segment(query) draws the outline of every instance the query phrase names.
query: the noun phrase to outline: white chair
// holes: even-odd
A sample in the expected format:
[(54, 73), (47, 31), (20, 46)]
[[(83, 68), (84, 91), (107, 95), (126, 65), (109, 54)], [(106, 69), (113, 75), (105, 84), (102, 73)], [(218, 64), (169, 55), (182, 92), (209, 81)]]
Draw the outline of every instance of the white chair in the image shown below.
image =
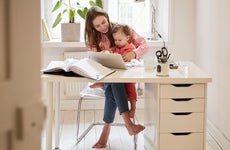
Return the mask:
[[(104, 123), (95, 121), (95, 120), (89, 125), (87, 129), (84, 130), (80, 136), (79, 134), (80, 118), (82, 102), (83, 102), (84, 98), (96, 98), (100, 99), (103, 98), (104, 100), (104, 93), (102, 89), (100, 88), (90, 88), (88, 84), (80, 93), (80, 96), (78, 104), (77, 117), (77, 123), (76, 121), (77, 128), (76, 126), (77, 132), (76, 134), (77, 138), (77, 144), (83, 139), (94, 126), (99, 125), (104, 125)], [(134, 143), (134, 150), (136, 150), (137, 146), (137, 135), (134, 135), (133, 139)], [(125, 124), (123, 123), (112, 123), (112, 126), (125, 126)], [(135, 123), (135, 118), (133, 118), (133, 122)]]

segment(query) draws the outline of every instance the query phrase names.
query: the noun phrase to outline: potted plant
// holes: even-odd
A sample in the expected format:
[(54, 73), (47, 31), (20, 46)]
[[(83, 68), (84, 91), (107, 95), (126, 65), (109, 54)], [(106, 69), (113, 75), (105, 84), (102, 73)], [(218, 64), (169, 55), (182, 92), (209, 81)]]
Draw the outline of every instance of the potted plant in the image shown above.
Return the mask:
[[(61, 33), (62, 41), (66, 42), (79, 41), (80, 41), (80, 24), (79, 22), (75, 22), (75, 16), (77, 15), (81, 17), (83, 19), (85, 19), (86, 14), (88, 10), (88, 8), (86, 7), (82, 7), (79, 2), (71, 3), (71, 0), (68, 0), (68, 3), (65, 2), (67, 1), (61, 0), (57, 0), (57, 1), (52, 10), (52, 12), (60, 11), (56, 17), (54, 22), (52, 26), (52, 28), (55, 28), (60, 22), (61, 24)], [(90, 6), (94, 6), (96, 5), (102, 8), (102, 0), (95, 0), (95, 3), (93, 0), (89, 0), (89, 4)], [(67, 23), (61, 23), (62, 19), (64, 14), (68, 14), (69, 22)]]

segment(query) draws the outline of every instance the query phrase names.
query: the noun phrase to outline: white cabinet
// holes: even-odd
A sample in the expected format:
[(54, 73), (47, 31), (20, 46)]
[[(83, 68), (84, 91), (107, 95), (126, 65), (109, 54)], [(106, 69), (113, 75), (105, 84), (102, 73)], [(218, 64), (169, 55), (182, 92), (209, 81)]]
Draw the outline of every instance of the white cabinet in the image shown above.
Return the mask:
[(202, 133), (194, 133), (181, 135), (173, 134), (164, 134), (164, 133), (160, 135), (159, 149), (162, 150), (204, 150), (204, 134)]
[(148, 128), (144, 133), (145, 141), (145, 145), (147, 149), (160, 150), (205, 150), (205, 142), (206, 110), (206, 84), (191, 84), (185, 84), (181, 83), (179, 84), (147, 84), (145, 88), (145, 101), (146, 99), (145, 107), (146, 111), (145, 116), (146, 116), (145, 120), (146, 128)]

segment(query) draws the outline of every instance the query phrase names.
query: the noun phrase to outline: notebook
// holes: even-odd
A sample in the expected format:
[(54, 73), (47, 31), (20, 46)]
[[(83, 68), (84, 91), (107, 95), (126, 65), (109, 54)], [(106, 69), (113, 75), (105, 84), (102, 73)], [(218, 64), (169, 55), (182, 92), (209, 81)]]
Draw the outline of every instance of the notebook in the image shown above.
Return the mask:
[(88, 52), (88, 57), (101, 64), (104, 66), (115, 69), (128, 69), (129, 67), (123, 60), (121, 55), (116, 53), (102, 52)]

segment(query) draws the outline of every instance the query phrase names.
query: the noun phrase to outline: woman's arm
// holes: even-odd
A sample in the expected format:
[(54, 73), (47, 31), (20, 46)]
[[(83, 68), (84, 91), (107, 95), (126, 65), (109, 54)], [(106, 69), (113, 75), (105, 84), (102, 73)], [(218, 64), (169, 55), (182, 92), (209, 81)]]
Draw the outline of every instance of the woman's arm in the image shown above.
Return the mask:
[(124, 61), (126, 61), (126, 62), (131, 60), (132, 59), (138, 59), (142, 57), (148, 50), (149, 47), (148, 46), (145, 39), (141, 36), (137, 34), (133, 29), (132, 31), (132, 36), (130, 42), (131, 43), (136, 47), (133, 51), (126, 53), (123, 57)]
[(141, 58), (143, 55), (143, 54), (147, 52), (148, 48), (147, 42), (146, 41), (143, 37), (138, 34), (133, 30), (132, 31), (132, 37), (130, 42), (134, 44), (136, 48), (134, 51), (136, 56), (134, 57), (137, 59)]

